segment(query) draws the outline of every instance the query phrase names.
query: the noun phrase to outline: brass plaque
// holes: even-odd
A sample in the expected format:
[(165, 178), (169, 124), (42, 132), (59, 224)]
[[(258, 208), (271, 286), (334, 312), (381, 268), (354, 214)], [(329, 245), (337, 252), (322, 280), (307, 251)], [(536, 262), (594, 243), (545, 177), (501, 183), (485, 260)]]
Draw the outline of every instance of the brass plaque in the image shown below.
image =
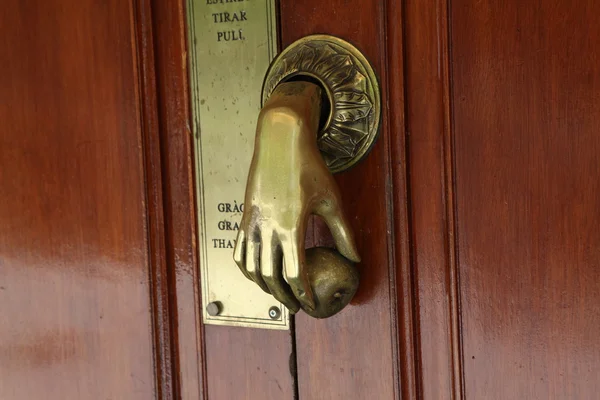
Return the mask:
[(195, 145), (196, 193), (198, 205), (199, 249), (204, 322), (208, 324), (283, 329), (289, 329), (289, 314), (287, 308), (243, 276), (233, 260), (233, 250), (243, 210), (244, 193), (253, 150), (257, 119), (261, 106), (262, 83), (266, 72), (277, 51), (277, 37), (275, 0), (190, 0), (188, 4), (189, 52), (194, 121), (193, 128)]

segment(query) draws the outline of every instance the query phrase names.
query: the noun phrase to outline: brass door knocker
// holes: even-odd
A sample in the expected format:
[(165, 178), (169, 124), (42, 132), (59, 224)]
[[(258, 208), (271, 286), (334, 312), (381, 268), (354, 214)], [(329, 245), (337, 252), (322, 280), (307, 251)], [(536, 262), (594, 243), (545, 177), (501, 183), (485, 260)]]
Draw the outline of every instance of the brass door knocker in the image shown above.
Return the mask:
[[(342, 171), (354, 165), (367, 154), (376, 139), (380, 116), (379, 88), (373, 71), (364, 57), (350, 44), (340, 39), (323, 35), (315, 35), (301, 39), (282, 52), (274, 61), (268, 71), (263, 88), (263, 106), (258, 119), (253, 157), (247, 181), (244, 211), (233, 257), (244, 275), (289, 308), (294, 314), (301, 308), (311, 316), (324, 318), (336, 314), (349, 303), (358, 288), (358, 273), (354, 265), (360, 258), (343, 206), (341, 195), (332, 173)], [(319, 215), (325, 220), (334, 238), (337, 250), (322, 248), (304, 249), (307, 220), (311, 214)]]

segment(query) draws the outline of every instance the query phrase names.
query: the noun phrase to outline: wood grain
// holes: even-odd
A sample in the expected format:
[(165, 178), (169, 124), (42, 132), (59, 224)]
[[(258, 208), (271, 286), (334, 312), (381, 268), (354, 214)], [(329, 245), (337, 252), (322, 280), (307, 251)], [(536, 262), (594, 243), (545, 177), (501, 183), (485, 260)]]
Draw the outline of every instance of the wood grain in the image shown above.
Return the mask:
[[(337, 176), (363, 257), (361, 289), (351, 307), (327, 321), (297, 316), (294, 338), (290, 333), (203, 325), (201, 321), (184, 1), (93, 2), (84, 0), (65, 7), (55, 2), (7, 2), (0, 16), (0, 304), (0, 354), (0, 399), (273, 399), (596, 398), (598, 392), (600, 300), (600, 162), (600, 73), (600, 30), (594, 19), (600, 10), (598, 2), (557, 0), (543, 5), (517, 1), (432, 0), (424, 2), (368, 1), (280, 1), (283, 46), (311, 33), (329, 33), (350, 41), (365, 53), (380, 77), (384, 106), (381, 136), (373, 152), (358, 167)], [(328, 229), (316, 218), (307, 242), (331, 246)]]
[(600, 325), (600, 229), (600, 69), (600, 28), (596, 22), (600, 9), (599, 2), (558, 0), (542, 4), (512, 0), (502, 2), (457, 0), (452, 5), (453, 87), (458, 243), (461, 284), (465, 392), (467, 398), (510, 399), (596, 399), (600, 390), (600, 337), (597, 333)]
[[(345, 209), (351, 221), (363, 261), (361, 265), (361, 285), (353, 304), (338, 315), (326, 320), (315, 320), (301, 313), (296, 320), (298, 379), (299, 395), (301, 399), (359, 399), (374, 396), (383, 399), (390, 399), (399, 397), (399, 383), (396, 344), (396, 316), (394, 284), (394, 264), (390, 255), (393, 244), (390, 232), (392, 221), (388, 220), (390, 196), (389, 132), (387, 118), (384, 118), (380, 137), (374, 149), (366, 159), (354, 168), (336, 176), (345, 202)], [(310, 0), (301, 2), (281, 1), (281, 18), (282, 40), (284, 46), (303, 36), (315, 33), (331, 34), (352, 42), (367, 56), (383, 82), (384, 103), (387, 99), (387, 83), (384, 3), (379, 1), (333, 1), (325, 2)], [(315, 235), (318, 245), (329, 233), (323, 233), (323, 226), (317, 225)]]
[(191, 122), (189, 98), (186, 31), (184, 1), (152, 1), (158, 101), (157, 105), (160, 123), (161, 160), (163, 185), (166, 254), (169, 276), (171, 322), (173, 333), (173, 389), (175, 398), (186, 400), (207, 398), (205, 371), (204, 332), (201, 320), (199, 285), (199, 275), (197, 260), (193, 164)]
[(206, 345), (208, 394), (210, 399), (245, 399), (249, 400), (260, 399), (294, 399), (294, 378), (293, 373), (290, 369), (290, 359), (292, 355), (292, 345), (290, 332), (284, 331), (272, 331), (243, 328), (237, 328), (206, 325)]
[(412, 268), (412, 258), (410, 242), (410, 212), (408, 170), (409, 163), (407, 146), (408, 138), (406, 126), (405, 77), (404, 9), (403, 4), (395, 0), (388, 0), (385, 8), (386, 24), (386, 58), (387, 82), (384, 89), (386, 105), (383, 118), (389, 120), (389, 150), (392, 184), (388, 189), (390, 196), (388, 207), (392, 212), (388, 218), (388, 229), (393, 229), (394, 249), (391, 254), (393, 268), (390, 268), (390, 279), (395, 279), (391, 287), (391, 293), (395, 298), (395, 304), (391, 298), (390, 306), (393, 313), (397, 315), (396, 324), (397, 333), (391, 345), (391, 349), (396, 360), (399, 388), (402, 399), (419, 399), (419, 378), (417, 345), (418, 339), (415, 318), (415, 290), (414, 283), (415, 275)]
[(163, 195), (163, 180), (161, 164), (161, 147), (159, 131), (153, 32), (150, 0), (135, 0), (133, 4), (137, 63), (140, 76), (138, 91), (139, 100), (141, 110), (140, 123), (142, 134), (143, 159), (145, 168), (144, 178), (146, 189), (147, 215), (147, 232), (149, 252), (151, 304), (154, 339), (154, 360), (155, 366), (157, 398), (164, 400), (175, 399), (175, 394), (172, 376), (173, 365), (172, 352), (171, 312), (169, 302), (169, 290), (167, 256), (166, 252)]
[(160, 199), (147, 197), (156, 189), (147, 187), (144, 152), (153, 134), (151, 97), (147, 108), (141, 104), (140, 93), (151, 95), (147, 72), (139, 70), (147, 55), (137, 42), (147, 32), (133, 3), (118, 1), (96, 2), (83, 0), (66, 5), (48, 1), (6, 2), (0, 15), (0, 119), (2, 123), (0, 154), (0, 283), (0, 399), (126, 398), (133, 399), (169, 398), (167, 383), (159, 381), (167, 368), (161, 355), (154, 356), (156, 325), (153, 316), (160, 295), (153, 295), (161, 261), (159, 216), (147, 207), (159, 207)]
[(447, 0), (432, 0), (424, 2), (408, 2), (405, 6), (405, 52), (406, 126), (408, 131), (411, 238), (416, 299), (415, 315), (418, 341), (417, 345), (419, 397), (425, 399), (462, 398), (462, 355), (460, 345), (460, 323), (458, 287), (458, 270), (456, 261), (455, 246), (452, 140), (450, 98), (449, 38), (448, 31)]

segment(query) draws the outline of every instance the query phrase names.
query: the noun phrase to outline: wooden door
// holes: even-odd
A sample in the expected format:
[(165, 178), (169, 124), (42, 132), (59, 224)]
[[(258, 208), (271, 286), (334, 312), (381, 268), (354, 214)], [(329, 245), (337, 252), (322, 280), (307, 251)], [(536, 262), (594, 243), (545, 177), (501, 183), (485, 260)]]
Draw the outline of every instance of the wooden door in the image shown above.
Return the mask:
[[(290, 332), (208, 326), (201, 322), (186, 36), (185, 1), (8, 1), (0, 12), (0, 399), (8, 399), (453, 399), (594, 399), (600, 390), (600, 269), (600, 88), (598, 2), (591, 1), (393, 0), (279, 1), (279, 14), (282, 46), (311, 33), (327, 33), (346, 39), (362, 50), (379, 74), (384, 108), (380, 138), (372, 153), (359, 166), (337, 176), (362, 256), (360, 289), (351, 306), (328, 321), (297, 315)], [(325, 228), (314, 221), (307, 244), (331, 244)]]
[[(415, 1), (280, 1), (280, 28), (283, 47), (308, 34), (328, 33), (350, 41), (363, 51), (377, 71), (383, 90), (384, 111), (380, 139), (370, 156), (357, 167), (337, 176), (359, 242), (362, 282), (356, 298), (349, 308), (329, 320), (314, 320), (300, 313), (291, 333), (203, 326), (202, 388), (203, 398), (394, 399), (589, 399), (597, 397), (600, 366), (600, 341), (595, 333), (600, 323), (600, 249), (599, 138), (600, 116), (600, 70), (598, 64), (600, 34), (593, 18), (600, 10), (599, 2), (558, 0), (550, 2), (447, 0)], [(189, 143), (172, 138), (168, 156), (178, 193), (171, 198), (176, 227), (192, 217), (190, 202), (178, 203), (182, 185), (191, 179), (190, 169), (181, 177), (181, 153), (189, 153)], [(185, 69), (185, 62), (168, 63), (185, 45), (179, 38), (176, 51), (169, 42), (158, 47), (165, 57), (163, 74), (171, 76)], [(168, 104), (176, 104), (186, 88), (185, 75), (159, 85)], [(315, 222), (308, 244), (331, 244), (325, 228)], [(163, 109), (174, 132), (180, 131), (190, 116)], [(182, 272), (177, 278), (185, 296), (196, 278)], [(189, 255), (192, 241), (179, 234), (174, 247)], [(157, 27), (167, 34), (183, 30), (174, 15), (167, 26)], [(190, 353), (180, 341), (179, 352), (187, 360)]]

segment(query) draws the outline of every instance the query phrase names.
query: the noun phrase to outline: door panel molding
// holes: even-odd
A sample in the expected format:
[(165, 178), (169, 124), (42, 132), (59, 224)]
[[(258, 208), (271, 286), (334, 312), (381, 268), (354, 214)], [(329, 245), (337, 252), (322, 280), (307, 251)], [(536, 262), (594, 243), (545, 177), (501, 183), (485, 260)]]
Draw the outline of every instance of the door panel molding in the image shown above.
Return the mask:
[(146, 193), (148, 253), (150, 268), (149, 274), (151, 293), (151, 311), (153, 319), (155, 378), (158, 399), (165, 400), (175, 399), (172, 378), (172, 355), (171, 312), (169, 306), (169, 291), (165, 237), (163, 203), (163, 189), (161, 161), (161, 146), (159, 132), (156, 81), (152, 25), (150, 10), (150, 0), (132, 0), (133, 16), (132, 20), (137, 54), (136, 60), (139, 80), (138, 85), (138, 101), (140, 105), (140, 125), (142, 132), (142, 145)]
[(392, 225), (387, 229), (393, 230), (393, 251), (391, 252), (390, 277), (395, 283), (390, 285), (392, 294), (391, 311), (395, 321), (395, 328), (392, 334), (393, 339), (392, 348), (394, 353), (398, 390), (401, 399), (419, 399), (421, 385), (417, 347), (418, 337), (415, 303), (415, 273), (412, 267), (412, 255), (410, 225), (410, 198), (407, 168), (409, 162), (407, 145), (408, 139), (406, 123), (405, 72), (404, 3), (396, 0), (387, 0), (385, 10), (386, 66), (382, 84), (387, 104), (383, 118), (389, 121), (389, 154), (392, 183), (388, 190), (390, 215), (387, 222)]
[(463, 358), (461, 346), (459, 280), (456, 245), (453, 165), (454, 161), (451, 104), (451, 85), (449, 23), (449, 0), (434, 0), (430, 2), (405, 2), (405, 40), (406, 118), (410, 171), (409, 187), (410, 191), (413, 267), (416, 289), (416, 317), (420, 382), (420, 396), (425, 399), (440, 398), (463, 399), (462, 368)]
[(185, 6), (185, 0), (151, 0), (155, 42), (156, 78), (163, 181), (163, 198), (165, 218), (166, 252), (170, 293), (170, 307), (172, 318), (173, 346), (173, 387), (177, 399), (207, 399), (205, 336), (199, 308), (200, 300), (195, 218), (194, 187), (191, 121), (188, 74)]

